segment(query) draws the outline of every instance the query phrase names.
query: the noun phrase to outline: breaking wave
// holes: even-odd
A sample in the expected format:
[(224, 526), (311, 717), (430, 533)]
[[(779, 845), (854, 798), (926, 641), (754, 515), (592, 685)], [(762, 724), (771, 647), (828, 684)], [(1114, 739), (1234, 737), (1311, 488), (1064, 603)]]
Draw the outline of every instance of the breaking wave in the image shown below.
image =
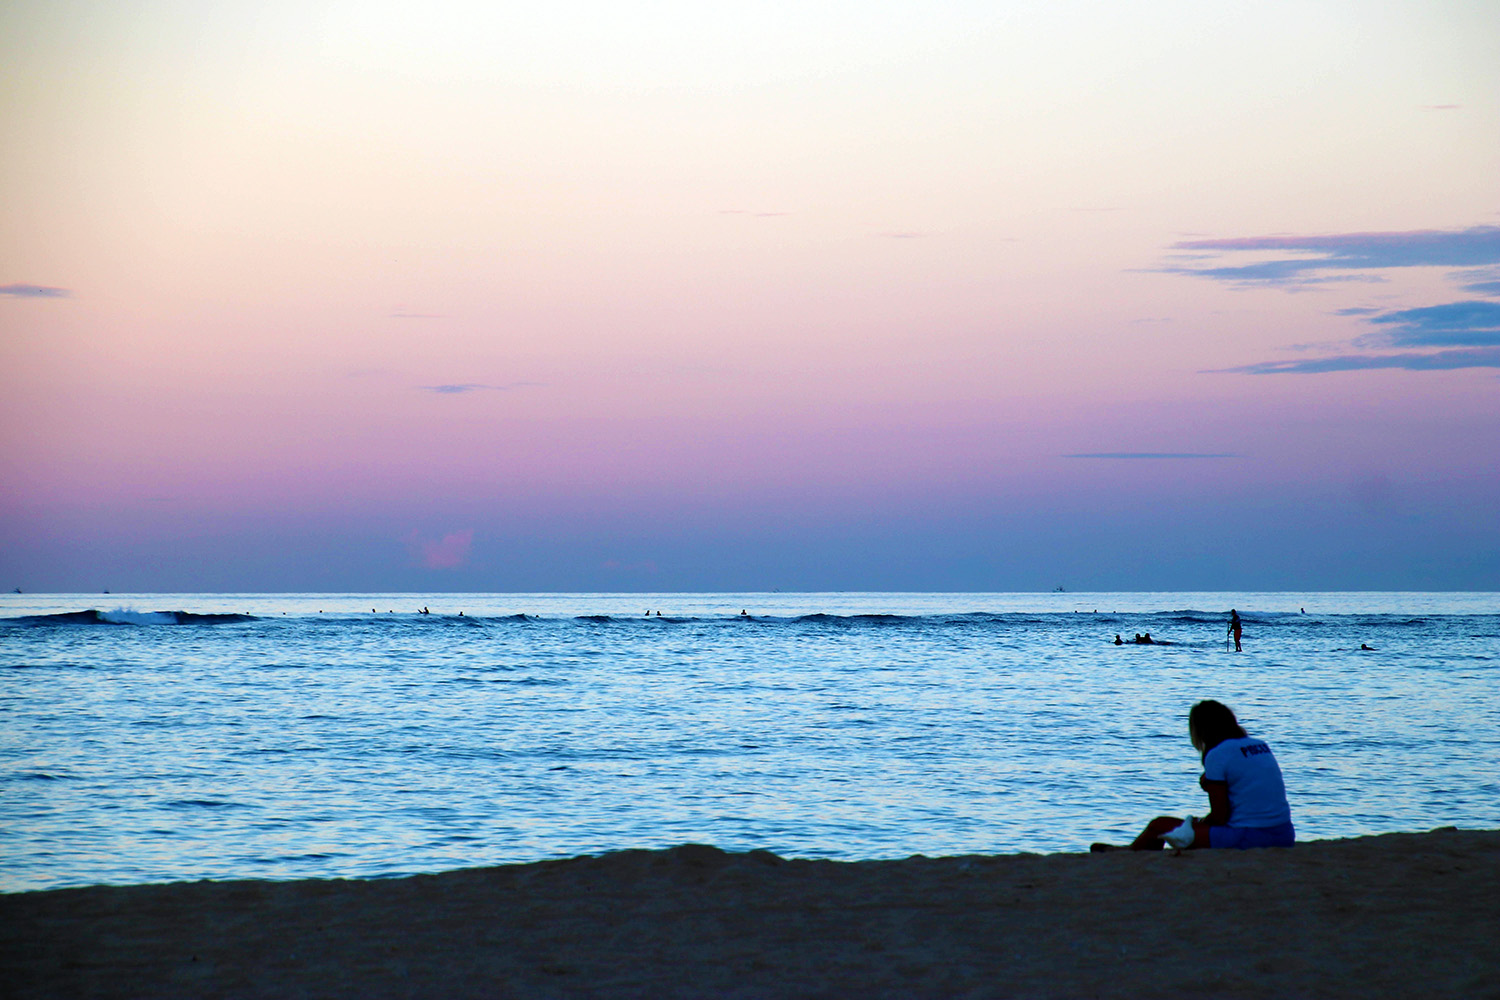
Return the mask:
[(12, 619), (11, 624), (42, 625), (170, 625), (221, 624), (256, 620), (254, 615), (234, 613), (196, 613), (181, 611), (161, 611), (143, 612), (130, 609), (118, 608), (111, 610), (92, 609), (81, 611), (29, 616)]

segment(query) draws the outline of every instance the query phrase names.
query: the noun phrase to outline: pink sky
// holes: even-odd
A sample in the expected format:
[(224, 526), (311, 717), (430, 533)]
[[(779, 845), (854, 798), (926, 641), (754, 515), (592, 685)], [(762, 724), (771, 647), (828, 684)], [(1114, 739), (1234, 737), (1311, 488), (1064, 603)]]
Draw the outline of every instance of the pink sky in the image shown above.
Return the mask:
[(700, 5), (559, 4), (524, 14), (480, 4), (60, 2), (17, 1), (0, 10), (0, 481), (0, 585), (28, 589), (781, 589), (1500, 588), (1500, 130), (1499, 23), (1473, 3), (1214, 5), (1156, 2), (1115, 10), (1075, 1), (1000, 12), (978, 5), (810, 5), (719, 13)]

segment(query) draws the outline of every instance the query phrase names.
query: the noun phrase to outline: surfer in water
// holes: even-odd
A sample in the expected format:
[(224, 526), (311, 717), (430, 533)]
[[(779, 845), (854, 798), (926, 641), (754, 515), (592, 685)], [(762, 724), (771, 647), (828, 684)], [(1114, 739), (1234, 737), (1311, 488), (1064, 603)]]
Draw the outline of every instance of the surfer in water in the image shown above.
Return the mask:
[(1231, 609), (1228, 629), (1229, 635), (1233, 637), (1235, 652), (1242, 651), (1241, 643), (1242, 629), (1241, 621), (1236, 609)]

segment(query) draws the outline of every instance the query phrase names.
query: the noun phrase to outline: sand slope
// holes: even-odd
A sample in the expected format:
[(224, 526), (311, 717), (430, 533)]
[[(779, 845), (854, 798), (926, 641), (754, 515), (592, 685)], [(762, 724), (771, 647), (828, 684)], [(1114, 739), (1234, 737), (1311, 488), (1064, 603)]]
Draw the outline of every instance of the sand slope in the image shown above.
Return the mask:
[(730, 854), (702, 845), (376, 881), (230, 882), (91, 888), (0, 896), (0, 995), (15, 997), (509, 997), (798, 998), (963, 997), (1500, 997), (1500, 831), (1444, 831), (1305, 843), (1289, 851), (1022, 855), (847, 863), (782, 860), (767, 853)]

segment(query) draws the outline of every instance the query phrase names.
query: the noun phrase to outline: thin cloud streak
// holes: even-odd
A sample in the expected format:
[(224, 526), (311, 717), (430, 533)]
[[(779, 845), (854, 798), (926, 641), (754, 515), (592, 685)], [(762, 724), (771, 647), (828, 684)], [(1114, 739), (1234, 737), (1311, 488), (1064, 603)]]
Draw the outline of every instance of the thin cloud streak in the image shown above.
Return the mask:
[[(1291, 290), (1332, 281), (1384, 281), (1381, 271), (1415, 267), (1459, 268), (1448, 277), (1472, 293), (1489, 294), (1500, 291), (1494, 266), (1500, 263), (1500, 226), (1482, 225), (1459, 230), (1428, 230), (1182, 240), (1170, 247), (1193, 255), (1161, 271), (1207, 278), (1243, 287), (1270, 286)], [(1318, 373), (1376, 369), (1428, 371), (1494, 367), (1488, 348), (1500, 343), (1500, 303), (1471, 299), (1397, 310), (1357, 307), (1335, 310), (1336, 315), (1360, 318), (1372, 331), (1346, 344), (1345, 353), (1317, 358), (1263, 362), (1211, 371), (1246, 374)], [(1354, 353), (1350, 350), (1389, 348), (1448, 348), (1437, 352), (1390, 354)], [(1246, 254), (1284, 253), (1288, 256), (1237, 263)]]
[(1218, 373), (1259, 374), (1312, 374), (1354, 370), (1391, 369), (1429, 371), (1496, 367), (1495, 360), (1500, 354), (1492, 349), (1500, 345), (1500, 303), (1473, 300), (1385, 312), (1364, 308), (1339, 309), (1336, 314), (1358, 316), (1378, 330), (1355, 339), (1349, 346), (1357, 348), (1457, 348), (1424, 354), (1344, 354), (1318, 358), (1262, 362), (1249, 365), (1209, 370)]
[(1250, 252), (1282, 251), (1317, 255), (1208, 267), (1178, 265), (1159, 268), (1162, 273), (1183, 274), (1242, 284), (1294, 285), (1353, 280), (1379, 280), (1374, 277), (1325, 273), (1331, 271), (1368, 271), (1421, 266), (1474, 267), (1500, 263), (1500, 226), (1477, 226), (1459, 230), (1424, 230), (1400, 232), (1376, 232), (1303, 236), (1272, 236), (1178, 241), (1170, 246), (1172, 250), (1206, 252), (1205, 260)]
[(463, 383), (445, 384), (417, 387), (424, 391), (444, 395), (455, 395), (487, 390), (494, 391), (509, 391), (517, 388), (537, 386), (543, 383), (524, 381), (519, 381), (510, 383), (498, 384)]
[(1387, 355), (1347, 355), (1312, 359), (1266, 362), (1230, 368), (1207, 370), (1208, 373), (1257, 374), (1318, 374), (1332, 372), (1384, 369), (1396, 369), (1412, 371), (1430, 371), (1487, 368), (1500, 368), (1500, 347), (1447, 350), (1424, 354), (1410, 353)]
[(1164, 459), (1168, 460), (1185, 459), (1219, 459), (1244, 457), (1234, 453), (1176, 453), (1154, 452), (1104, 452), (1100, 453), (1079, 453), (1067, 454), (1060, 456), (1066, 458), (1089, 459)]
[(1433, 306), (1399, 310), (1369, 317), (1367, 323), (1392, 327), (1380, 335), (1391, 346), (1406, 347), (1428, 346), (1441, 347), (1479, 347), (1500, 344), (1500, 303), (1481, 301), (1461, 301)]
[(65, 288), (22, 283), (0, 286), (0, 295), (22, 298), (71, 298), (71, 290)]

